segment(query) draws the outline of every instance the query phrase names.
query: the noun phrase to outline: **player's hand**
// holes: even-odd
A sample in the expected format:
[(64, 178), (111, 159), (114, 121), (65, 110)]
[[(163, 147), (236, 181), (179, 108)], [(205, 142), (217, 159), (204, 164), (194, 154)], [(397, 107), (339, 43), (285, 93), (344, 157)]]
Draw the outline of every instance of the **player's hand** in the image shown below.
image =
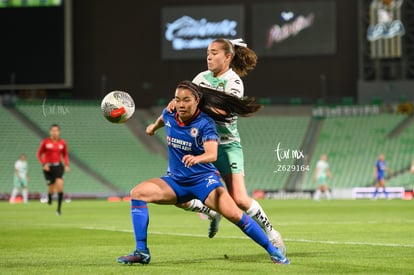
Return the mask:
[(175, 109), (175, 99), (172, 99), (168, 104), (166, 108), (169, 113), (172, 113)]
[(190, 155), (185, 155), (182, 160), (183, 164), (184, 162), (185, 167), (189, 168), (190, 167), (199, 163), (198, 158), (196, 156)]
[(65, 172), (70, 172), (70, 167), (67, 165), (65, 165)]
[(48, 164), (44, 164), (43, 167), (43, 169), (45, 172), (49, 172), (50, 170), (50, 168)]
[(153, 123), (149, 125), (148, 125), (146, 129), (146, 134), (152, 136), (154, 135), (156, 131), (155, 130), (155, 124)]

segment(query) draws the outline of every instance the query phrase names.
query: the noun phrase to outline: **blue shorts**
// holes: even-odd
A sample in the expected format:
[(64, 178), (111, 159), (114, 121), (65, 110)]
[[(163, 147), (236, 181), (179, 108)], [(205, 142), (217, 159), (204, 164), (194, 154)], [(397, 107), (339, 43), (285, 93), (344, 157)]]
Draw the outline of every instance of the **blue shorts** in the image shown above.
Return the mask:
[(381, 174), (380, 173), (377, 177), (377, 181), (380, 181), (384, 179), (385, 177), (385, 175)]
[(204, 203), (209, 194), (215, 189), (219, 187), (224, 187), (220, 180), (220, 178), (217, 174), (213, 173), (208, 175), (204, 178), (195, 182), (190, 185), (185, 184), (181, 184), (168, 175), (161, 177), (161, 179), (165, 181), (174, 191), (177, 197), (177, 203), (183, 203), (189, 201), (193, 199), (198, 199)]

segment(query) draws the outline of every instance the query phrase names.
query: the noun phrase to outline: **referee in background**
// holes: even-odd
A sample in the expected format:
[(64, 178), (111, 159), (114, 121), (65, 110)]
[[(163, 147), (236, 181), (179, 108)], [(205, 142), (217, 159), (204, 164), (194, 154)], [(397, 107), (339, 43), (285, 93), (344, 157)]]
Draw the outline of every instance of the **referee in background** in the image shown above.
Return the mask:
[[(58, 124), (53, 124), (50, 128), (50, 137), (46, 138), (42, 141), (38, 150), (37, 157), (42, 165), (44, 175), (49, 188), (48, 191), (48, 204), (51, 205), (52, 203), (52, 197), (55, 192), (59, 193), (58, 194), (58, 200), (57, 215), (61, 216), (61, 206), (63, 199), (63, 188), (64, 184), (63, 177), (64, 172), (70, 172), (69, 164), (68, 151), (67, 145), (65, 140), (60, 138), (60, 128)], [(61, 163), (63, 158), (64, 165)]]

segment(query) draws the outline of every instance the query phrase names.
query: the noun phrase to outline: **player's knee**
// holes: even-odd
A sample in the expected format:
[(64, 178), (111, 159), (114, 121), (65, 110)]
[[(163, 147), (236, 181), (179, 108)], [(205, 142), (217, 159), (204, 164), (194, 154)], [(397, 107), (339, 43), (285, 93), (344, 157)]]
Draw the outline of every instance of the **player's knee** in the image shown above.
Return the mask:
[(251, 204), (251, 199), (249, 197), (245, 196), (233, 196), (233, 199), (238, 207), (244, 211), (246, 211), (250, 208)]
[(148, 196), (149, 193), (147, 189), (143, 183), (145, 183), (144, 181), (133, 188), (130, 192), (130, 196), (132, 199), (139, 200), (146, 200)]
[(187, 202), (183, 203), (179, 203), (175, 204), (176, 207), (184, 209), (189, 208), (191, 204), (190, 202)]

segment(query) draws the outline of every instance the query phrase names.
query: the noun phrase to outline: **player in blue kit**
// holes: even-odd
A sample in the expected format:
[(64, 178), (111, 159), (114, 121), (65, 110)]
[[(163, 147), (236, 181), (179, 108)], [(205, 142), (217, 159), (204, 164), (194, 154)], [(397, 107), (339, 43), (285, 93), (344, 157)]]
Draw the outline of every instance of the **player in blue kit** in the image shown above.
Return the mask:
[(222, 101), (216, 97), (213, 101), (209, 101), (209, 97), (202, 93), (200, 88), (189, 81), (184, 81), (178, 85), (175, 93), (176, 111), (172, 113), (165, 110), (155, 123), (149, 125), (146, 130), (147, 134), (154, 135), (157, 129), (165, 126), (168, 149), (169, 164), (167, 174), (162, 177), (150, 179), (142, 182), (131, 190), (131, 213), (136, 243), (136, 249), (129, 255), (119, 257), (118, 262), (128, 264), (137, 263), (148, 264), (151, 258), (147, 243), (147, 232), (149, 219), (147, 203), (174, 204), (185, 202), (195, 198), (200, 200), (207, 206), (219, 212), (227, 219), (238, 226), (243, 232), (266, 250), (269, 254), (272, 261), (277, 264), (290, 264), (289, 260), (269, 241), (266, 235), (258, 224), (239, 209), (222, 184), (217, 170), (212, 163), (217, 159), (218, 137), (215, 122), (211, 117), (224, 120), (230, 112), (245, 115), (256, 111), (259, 105), (255, 105), (249, 100), (242, 101), (234, 97), (231, 102), (227, 99)]
[(388, 193), (386, 190), (386, 185), (385, 178), (386, 172), (390, 172), (389, 168), (388, 168), (386, 163), (384, 154), (380, 154), (378, 159), (374, 168), (374, 177), (377, 183), (376, 184), (375, 188), (376, 188), (373, 194), (373, 199), (376, 199), (377, 196), (380, 188), (382, 188), (384, 194), (387, 199), (388, 199)]

